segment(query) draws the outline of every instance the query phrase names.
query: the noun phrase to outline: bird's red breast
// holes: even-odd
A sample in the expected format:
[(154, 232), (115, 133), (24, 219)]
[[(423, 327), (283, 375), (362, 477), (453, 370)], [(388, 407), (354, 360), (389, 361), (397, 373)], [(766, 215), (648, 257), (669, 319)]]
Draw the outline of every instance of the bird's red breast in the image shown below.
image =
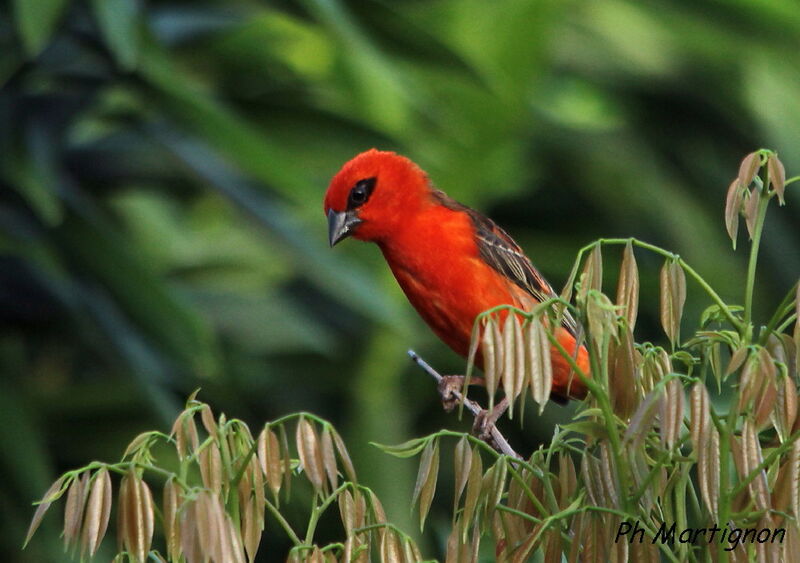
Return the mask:
[[(377, 244), (407, 298), (436, 335), (463, 357), (468, 353), (474, 320), (481, 312), (499, 305), (512, 305), (525, 311), (556, 294), (509, 235), (488, 218), (450, 198), (433, 187), (426, 174), (410, 160), (394, 153), (372, 149), (353, 158), (334, 177), (325, 196), (324, 208), (329, 220), (329, 232), (331, 245), (348, 236)], [(562, 398), (584, 398), (587, 391), (561, 354), (554, 349), (551, 353), (553, 368), (553, 395)], [(567, 317), (563, 326), (556, 330), (555, 336), (568, 352), (575, 352), (576, 346), (574, 321)], [(585, 373), (589, 374), (588, 355), (582, 345), (575, 356), (578, 364)]]

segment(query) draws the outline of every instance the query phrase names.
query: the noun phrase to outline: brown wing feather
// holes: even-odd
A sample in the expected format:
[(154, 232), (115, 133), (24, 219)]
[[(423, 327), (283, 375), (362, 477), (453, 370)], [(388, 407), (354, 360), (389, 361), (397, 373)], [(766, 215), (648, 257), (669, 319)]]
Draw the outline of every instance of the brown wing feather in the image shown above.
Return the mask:
[[(549, 284), (533, 265), (516, 242), (506, 232), (490, 219), (470, 208), (454, 200), (439, 190), (434, 190), (433, 195), (438, 202), (449, 208), (467, 213), (476, 228), (476, 242), (482, 259), (499, 273), (541, 302), (551, 298), (557, 295)], [(577, 333), (577, 323), (568, 311), (563, 311), (562, 324), (574, 337)]]

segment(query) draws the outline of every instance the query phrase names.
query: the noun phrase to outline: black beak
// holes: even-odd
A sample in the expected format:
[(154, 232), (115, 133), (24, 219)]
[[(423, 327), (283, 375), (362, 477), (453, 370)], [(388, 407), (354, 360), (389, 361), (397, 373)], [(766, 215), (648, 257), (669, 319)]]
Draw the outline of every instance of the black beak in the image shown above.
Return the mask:
[(329, 230), (329, 241), (331, 248), (345, 238), (351, 235), (355, 227), (362, 222), (355, 214), (355, 210), (336, 212), (331, 209), (327, 214)]

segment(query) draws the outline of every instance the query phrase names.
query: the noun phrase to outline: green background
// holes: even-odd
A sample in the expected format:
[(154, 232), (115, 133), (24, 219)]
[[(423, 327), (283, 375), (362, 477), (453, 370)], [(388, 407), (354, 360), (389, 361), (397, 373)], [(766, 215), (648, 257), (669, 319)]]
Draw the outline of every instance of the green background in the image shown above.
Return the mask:
[[(712, 2), (570, 1), (255, 1), (17, 0), (0, 6), (0, 523), (2, 560), (61, 561), (59, 505), (24, 553), (19, 551), (35, 501), (59, 473), (97, 459), (115, 461), (132, 438), (145, 429), (167, 429), (190, 392), (201, 386), (200, 399), (254, 427), (288, 412), (305, 409), (332, 420), (346, 437), (362, 481), (378, 490), (390, 518), (410, 532), (418, 527), (408, 508), (416, 461), (390, 459), (367, 442), (397, 443), (439, 428), (467, 429), (470, 423), (442, 414), (432, 381), (409, 364), (404, 351), (413, 347), (444, 373), (463, 372), (463, 362), (435, 339), (406, 302), (375, 247), (350, 241), (328, 250), (322, 200), (329, 179), (348, 158), (369, 147), (396, 150), (417, 161), (443, 191), (493, 217), (513, 235), (556, 287), (562, 286), (578, 248), (601, 236), (634, 236), (678, 252), (731, 301), (742, 300), (746, 237), (733, 253), (723, 225), (724, 194), (744, 154), (762, 146), (777, 149), (790, 177), (800, 172), (800, 8), (794, 0)], [(800, 197), (790, 187), (787, 207), (768, 216), (756, 297), (757, 312), (775, 305), (800, 274)], [(659, 260), (639, 253), (643, 295), (637, 338), (665, 342), (657, 318)], [(569, 417), (569, 409), (550, 406), (541, 420), (528, 412), (525, 432), (507, 425), (519, 451), (529, 452), (552, 434), (552, 423)], [(443, 484), (422, 542), (427, 556), (439, 556), (449, 525), (450, 488)], [(269, 521), (261, 559), (282, 560), (289, 543)], [(613, 295), (619, 256), (607, 255), (605, 289)], [(690, 283), (688, 305), (692, 322), (707, 303)], [(297, 502), (289, 517), (302, 522), (305, 502)], [(107, 560), (115, 542), (107, 538), (100, 560)], [(335, 539), (339, 530), (331, 524), (321, 538)]]

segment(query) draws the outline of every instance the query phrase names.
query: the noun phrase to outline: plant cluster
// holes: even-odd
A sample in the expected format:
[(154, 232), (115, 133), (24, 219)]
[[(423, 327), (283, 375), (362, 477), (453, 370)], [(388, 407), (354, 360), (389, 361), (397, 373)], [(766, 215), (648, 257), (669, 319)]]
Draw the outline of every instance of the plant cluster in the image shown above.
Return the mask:
[[(550, 347), (561, 348), (551, 329), (567, 309), (580, 321), (592, 371), (584, 374), (565, 349), (559, 349), (590, 390), (573, 422), (556, 428), (550, 442), (525, 458), (500, 453), (479, 438), (445, 430), (395, 446), (379, 446), (396, 457), (421, 456), (413, 500), (423, 527), (436, 492), (444, 444), (451, 442), (455, 478), (451, 530), (446, 547), (446, 561), (477, 561), (488, 548), (497, 561), (526, 561), (537, 553), (546, 561), (665, 560), (792, 560), (800, 544), (800, 419), (797, 415), (800, 337), (800, 286), (792, 286), (765, 324), (755, 323), (752, 310), (758, 252), (768, 206), (774, 200), (783, 205), (785, 188), (800, 177), (787, 178), (776, 153), (762, 149), (745, 157), (728, 193), (724, 220), (735, 248), (740, 217), (744, 218), (751, 244), (742, 306), (726, 303), (693, 267), (671, 252), (635, 239), (600, 239), (581, 250), (563, 294), (527, 312), (504, 306), (484, 313), (476, 321), (465, 386), (472, 373), (472, 360), (480, 347), (491, 405), (500, 389), (521, 416), (528, 392), (542, 409), (549, 399), (551, 384)], [(148, 556), (179, 561), (253, 561), (266, 520), (276, 520), (293, 544), (291, 561), (421, 561), (415, 541), (388, 522), (378, 497), (358, 483), (344, 443), (330, 424), (304, 412), (268, 423), (255, 439), (242, 421), (214, 418), (209, 407), (191, 398), (169, 435), (152, 431), (134, 439), (119, 464), (94, 463), (61, 476), (44, 496), (35, 515), (28, 540), (51, 504), (66, 493), (64, 543), (83, 556), (93, 556), (105, 532), (112, 512), (112, 473), (122, 474), (117, 501), (119, 560), (144, 561)], [(634, 332), (639, 304), (639, 273), (634, 250), (650, 252), (665, 258), (660, 274), (660, 318), (669, 346), (635, 342)], [(312, 501), (304, 537), (288, 522), (279, 499), (302, 473), (310, 487)], [(712, 301), (691, 333), (681, 332), (688, 280), (697, 284)], [(622, 246), (623, 256), (615, 300), (603, 293), (603, 248)], [(317, 546), (315, 524), (334, 503), (339, 505), (342, 541)], [(155, 462), (155, 445), (168, 445), (175, 463)], [(156, 507), (148, 482), (163, 480), (162, 507)], [(162, 549), (151, 546), (157, 517), (165, 533)], [(289, 445), (290, 424), (295, 424), (294, 450)], [(205, 433), (201, 436), (194, 419), (199, 413)]]

